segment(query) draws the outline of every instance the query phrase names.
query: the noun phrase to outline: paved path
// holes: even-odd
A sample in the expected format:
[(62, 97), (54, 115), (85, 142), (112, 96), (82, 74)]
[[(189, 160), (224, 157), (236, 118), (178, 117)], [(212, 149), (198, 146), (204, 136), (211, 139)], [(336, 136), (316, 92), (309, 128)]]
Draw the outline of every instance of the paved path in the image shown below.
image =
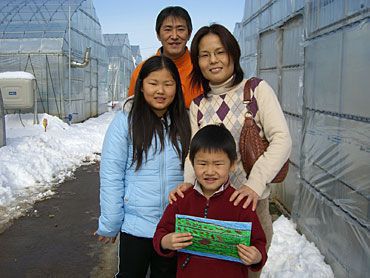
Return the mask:
[(116, 269), (117, 259), (117, 244), (104, 245), (98, 242), (92, 233), (96, 230), (99, 211), (99, 182), (98, 171), (99, 163), (92, 165), (80, 167), (75, 173), (75, 179), (65, 182), (58, 187), (57, 194), (50, 199), (36, 203), (29, 215), (16, 219), (12, 225), (0, 235), (0, 278), (17, 277), (67, 277), (71, 278), (78, 277), (95, 277), (100, 278), (113, 277)]

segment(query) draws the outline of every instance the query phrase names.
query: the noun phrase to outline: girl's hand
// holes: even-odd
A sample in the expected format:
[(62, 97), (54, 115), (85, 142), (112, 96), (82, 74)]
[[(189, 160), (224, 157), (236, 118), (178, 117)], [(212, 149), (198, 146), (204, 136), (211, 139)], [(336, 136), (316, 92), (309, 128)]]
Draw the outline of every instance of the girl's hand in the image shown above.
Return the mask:
[(179, 197), (184, 198), (184, 196), (183, 192), (184, 192), (193, 186), (192, 185), (191, 183), (181, 183), (183, 184), (179, 184), (175, 189), (171, 191), (168, 197), (169, 203), (171, 204), (176, 201), (177, 201), (176, 195), (176, 193)]
[(168, 234), (162, 238), (161, 243), (161, 247), (164, 249), (170, 250), (174, 250), (175, 251), (186, 247), (192, 244), (191, 238), (192, 239), (193, 238), (190, 233), (177, 233), (173, 232), (173, 233)]
[(245, 185), (241, 187), (232, 194), (229, 200), (231, 202), (235, 201), (234, 202), (234, 206), (237, 206), (246, 196), (247, 198), (245, 202), (244, 201), (243, 207), (244, 209), (248, 207), (251, 202), (252, 202), (253, 206), (252, 207), (252, 211), (255, 211), (257, 206), (257, 203), (259, 198), (258, 194), (249, 187), (250, 186)]
[(251, 265), (259, 263), (262, 259), (262, 256), (260, 252), (256, 247), (252, 246), (246, 246), (242, 244), (237, 244), (238, 254), (240, 258), (245, 265)]
[(115, 243), (117, 236), (113, 237), (108, 237), (99, 235), (95, 232), (94, 235), (94, 236), (98, 235), (98, 242), (99, 241), (105, 244), (108, 244), (110, 241), (113, 245)]

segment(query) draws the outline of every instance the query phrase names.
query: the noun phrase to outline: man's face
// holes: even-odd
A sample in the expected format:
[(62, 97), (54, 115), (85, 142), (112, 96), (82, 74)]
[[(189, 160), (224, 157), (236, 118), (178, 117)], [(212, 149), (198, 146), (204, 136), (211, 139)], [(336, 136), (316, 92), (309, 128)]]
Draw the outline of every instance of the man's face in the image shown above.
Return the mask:
[(170, 16), (165, 19), (162, 24), (160, 28), (159, 33), (157, 36), (163, 47), (163, 54), (168, 57), (174, 60), (180, 57), (185, 51), (187, 42), (190, 38), (190, 34), (186, 24), (185, 20), (181, 18)]

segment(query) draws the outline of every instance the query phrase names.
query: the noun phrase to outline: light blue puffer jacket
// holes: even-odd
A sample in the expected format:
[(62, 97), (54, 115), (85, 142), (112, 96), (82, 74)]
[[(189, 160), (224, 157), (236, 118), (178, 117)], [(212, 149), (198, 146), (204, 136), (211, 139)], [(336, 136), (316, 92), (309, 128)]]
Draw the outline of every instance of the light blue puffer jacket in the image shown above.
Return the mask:
[[(139, 237), (152, 238), (154, 234), (156, 227), (168, 203), (167, 198), (170, 191), (183, 181), (183, 171), (181, 168), (181, 162), (168, 136), (166, 135), (164, 151), (155, 153), (152, 147), (149, 149), (147, 161), (144, 160), (141, 168), (135, 173), (135, 164), (131, 167), (133, 149), (132, 142), (129, 135), (128, 116), (128, 111), (119, 111), (110, 125), (105, 136), (102, 153), (100, 169), (100, 200), (101, 214), (99, 220), (99, 227), (97, 232), (99, 235), (112, 237), (117, 235), (120, 231)], [(160, 148), (159, 138), (156, 138)]]

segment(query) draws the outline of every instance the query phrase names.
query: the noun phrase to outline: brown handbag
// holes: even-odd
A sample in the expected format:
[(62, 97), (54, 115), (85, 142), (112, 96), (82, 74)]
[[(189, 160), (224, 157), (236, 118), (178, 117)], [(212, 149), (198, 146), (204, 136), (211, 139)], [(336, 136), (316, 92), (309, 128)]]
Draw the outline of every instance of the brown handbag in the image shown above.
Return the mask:
[[(260, 129), (256, 123), (254, 118), (258, 110), (257, 102), (254, 96), (251, 99), (251, 88), (254, 92), (254, 90), (262, 79), (257, 78), (253, 77), (248, 79), (245, 85), (244, 90), (244, 104), (246, 105), (248, 112), (246, 112), (244, 124), (241, 131), (239, 143), (239, 148), (244, 169), (248, 177), (251, 171), (254, 164), (261, 155), (262, 155), (269, 145), (269, 142), (264, 138), (259, 135)], [(289, 167), (289, 160), (287, 160), (273, 180), (272, 179), (271, 183), (279, 183), (283, 181), (287, 175)]]

